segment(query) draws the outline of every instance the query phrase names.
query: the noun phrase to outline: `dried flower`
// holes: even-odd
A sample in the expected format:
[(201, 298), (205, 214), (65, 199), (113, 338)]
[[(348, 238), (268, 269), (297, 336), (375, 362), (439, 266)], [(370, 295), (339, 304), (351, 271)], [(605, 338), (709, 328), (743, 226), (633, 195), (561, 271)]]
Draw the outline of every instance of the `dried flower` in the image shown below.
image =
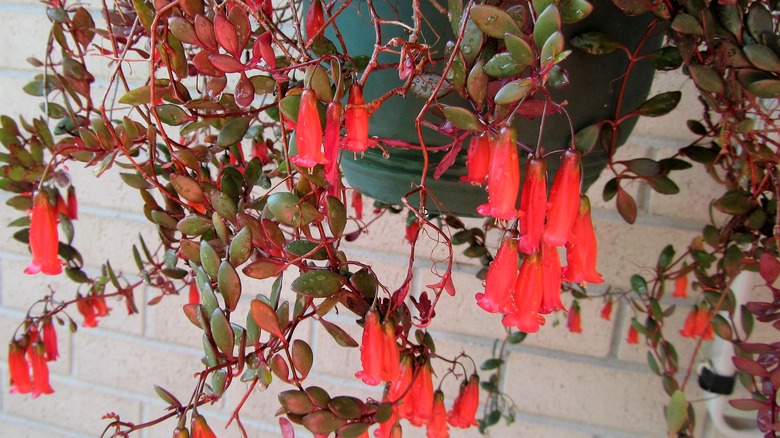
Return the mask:
[(432, 411), (432, 416), (430, 421), (427, 425), (426, 432), (426, 438), (449, 438), (449, 429), (447, 423), (447, 415), (444, 403), (444, 393), (440, 390), (435, 390)]
[(556, 247), (562, 246), (568, 241), (570, 232), (576, 216), (580, 202), (580, 190), (581, 156), (579, 152), (572, 150), (566, 150), (562, 156), (561, 163), (550, 191), (547, 223), (543, 238), (549, 244)]
[(29, 266), (23, 271), (27, 274), (35, 274), (41, 272), (48, 275), (56, 275), (62, 273), (62, 266), (58, 257), (58, 249), (59, 241), (54, 206), (52, 206), (45, 191), (39, 190), (34, 194), (29, 235), (29, 242), (32, 255), (32, 260)]
[(364, 328), (360, 349), (361, 353), (361, 361), (363, 369), (355, 374), (355, 376), (362, 379), (364, 383), (374, 386), (379, 384), (382, 379), (382, 367), (383, 361), (382, 354), (384, 342), (382, 328), (379, 321), (379, 316), (376, 310), (372, 309), (367, 312), (365, 319)]
[(301, 95), (301, 98), (295, 132), (296, 136), (297, 154), (291, 158), (292, 163), (305, 168), (312, 168), (317, 164), (325, 164), (327, 160), (322, 151), (323, 132), (317, 108), (317, 100), (315, 92), (307, 87)]
[(518, 269), (517, 266), (518, 252), (517, 241), (510, 236), (503, 239), (497, 253), (495, 258), (490, 265), (485, 283), (485, 292), (476, 294), (477, 305), (488, 312), (493, 313), (501, 312), (510, 305), (510, 303), (517, 278)]
[(468, 150), (466, 167), (468, 174), (459, 178), (463, 181), (471, 182), (473, 184), (482, 184), (487, 180), (490, 163), (491, 148), (489, 134), (484, 134), (480, 136), (471, 136)]
[(448, 421), (451, 426), (459, 428), (467, 428), (478, 425), (476, 419), (476, 415), (479, 405), (479, 376), (473, 373), (469, 378), (467, 382), (462, 382), (460, 386), (459, 392), (453, 404), (452, 410), (448, 413)]
[(488, 203), (476, 207), (479, 214), (505, 220), (514, 219), (517, 215), (516, 205), (520, 179), (519, 162), (516, 141), (516, 132), (514, 128), (505, 126), (501, 130), (498, 140), (495, 144), (491, 155), (488, 179)]
[(597, 253), (597, 243), (590, 213), (591, 209), (589, 200), (587, 196), (582, 196), (580, 201), (579, 208), (566, 245), (567, 253), (567, 266), (564, 271), (564, 280), (576, 283), (604, 283), (601, 274), (596, 271)]
[(72, 220), (78, 220), (78, 203), (76, 194), (75, 190), (73, 186), (69, 186), (67, 194), (67, 217)]

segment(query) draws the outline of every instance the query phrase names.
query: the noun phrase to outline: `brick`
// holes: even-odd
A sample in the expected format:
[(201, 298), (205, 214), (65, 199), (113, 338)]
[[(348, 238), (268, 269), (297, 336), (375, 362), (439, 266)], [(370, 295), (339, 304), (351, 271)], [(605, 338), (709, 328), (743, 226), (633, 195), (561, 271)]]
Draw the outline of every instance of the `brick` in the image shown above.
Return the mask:
[(137, 274), (137, 269), (132, 254), (132, 245), (138, 243), (138, 233), (142, 234), (151, 250), (155, 248), (158, 241), (155, 226), (149, 223), (135, 220), (125, 220), (120, 213), (113, 215), (81, 215), (75, 225), (75, 234), (73, 246), (80, 250), (86, 264), (92, 266), (100, 266), (108, 259), (117, 274), (120, 272), (133, 275)]
[[(187, 297), (188, 291), (186, 287), (181, 296), (165, 296), (158, 304), (146, 306), (147, 316), (146, 326), (148, 338), (165, 342), (189, 346), (198, 350), (202, 348), (202, 330), (194, 326), (184, 314), (182, 306), (188, 302)], [(147, 297), (158, 296), (157, 291), (149, 291)]]
[(0, 278), (0, 293), (2, 293), (2, 306), (26, 312), (35, 301), (54, 290), (58, 299), (65, 300), (75, 296), (76, 285), (68, 280), (65, 275), (49, 276), (43, 274), (31, 275), (22, 274), (25, 268), (29, 263), (30, 256), (26, 256), (23, 260), (7, 258), (0, 260), (0, 266), (2, 274)]
[(82, 435), (65, 430), (60, 427), (45, 425), (22, 418), (0, 415), (0, 425), (2, 423), (3, 435), (16, 438), (35, 438), (43, 436), (54, 438), (72, 438), (79, 437)]
[(74, 375), (82, 380), (115, 388), (121, 390), (144, 395), (153, 394), (153, 385), (159, 385), (177, 396), (183, 398), (191, 393), (196, 383), (193, 374), (203, 369), (198, 351), (156, 343), (132, 340), (125, 336), (113, 336), (96, 332), (84, 331), (74, 339)]
[(140, 417), (140, 402), (133, 399), (102, 391), (81, 383), (60, 380), (55, 377), (51, 380), (55, 390), (54, 394), (42, 396), (34, 400), (26, 396), (13, 395), (8, 393), (5, 378), (3, 382), (3, 398), (6, 414), (12, 415), (55, 427), (66, 432), (77, 433), (90, 436), (98, 436), (109, 422), (100, 418), (107, 412), (113, 411), (121, 415), (123, 420), (136, 422)]
[(4, 31), (0, 35), (0, 46), (9, 48), (13, 46), (13, 50), (5, 50), (0, 53), (0, 67), (25, 70), (33, 69), (25, 60), (28, 56), (42, 57), (45, 50), (45, 38), (30, 38), (29, 35), (48, 35), (50, 27), (49, 22), (42, 7), (39, 8), (17, 8), (13, 10), (0, 10), (0, 20), (5, 23)]
[(70, 167), (70, 173), (79, 201), (79, 206), (83, 208), (97, 207), (111, 210), (132, 212), (140, 220), (147, 221), (141, 217), (144, 204), (138, 192), (125, 185), (121, 179), (118, 168), (112, 169), (104, 173), (99, 178), (94, 175), (91, 168), (82, 168), (75, 165)]
[[(215, 434), (220, 437), (231, 438), (237, 438), (242, 436), (239, 429), (234, 421), (226, 430), (225, 426), (229, 417), (229, 413), (219, 413), (215, 412), (205, 405), (204, 407), (199, 408), (199, 413), (205, 417), (210, 427)], [(277, 425), (275, 430), (271, 424), (261, 424), (250, 420), (246, 420), (243, 415), (241, 419), (247, 433), (248, 437), (256, 438), (275, 437), (280, 436)], [(143, 430), (141, 435), (145, 438), (169, 438), (177, 425), (177, 419), (175, 417)], [(164, 406), (156, 403), (145, 404), (143, 411), (143, 417), (144, 421), (150, 421), (157, 418), (164, 413)], [(186, 426), (190, 428), (190, 416), (188, 415)], [(271, 419), (275, 422), (276, 420), (271, 414), (266, 417)], [(246, 411), (254, 407), (251, 405), (246, 405)]]
[[(70, 374), (71, 342), (71, 335), (68, 328), (54, 324), (57, 330), (58, 347), (60, 355), (59, 359), (53, 362), (49, 362), (50, 373), (63, 376)], [(5, 366), (8, 356), (8, 349), (4, 344), (11, 341), (18, 326), (24, 319), (23, 314), (11, 314), (4, 309), (0, 317), (0, 340), (3, 346), (0, 350), (0, 363)]]
[[(322, 327), (316, 324), (313, 328), (313, 334), (315, 341), (315, 355), (316, 359), (312, 372), (339, 378), (349, 381), (355, 379), (354, 374), (361, 369), (359, 348), (348, 348), (338, 345)], [(363, 329), (353, 322), (357, 319), (352, 313), (343, 318), (335, 319), (327, 318), (338, 325), (360, 343)]]

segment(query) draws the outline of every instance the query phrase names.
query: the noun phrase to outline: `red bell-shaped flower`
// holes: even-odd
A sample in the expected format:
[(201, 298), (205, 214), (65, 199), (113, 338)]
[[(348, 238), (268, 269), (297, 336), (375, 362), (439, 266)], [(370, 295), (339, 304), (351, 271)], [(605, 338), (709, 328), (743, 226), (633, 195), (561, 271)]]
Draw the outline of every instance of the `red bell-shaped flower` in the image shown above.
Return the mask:
[(355, 376), (362, 379), (364, 383), (374, 386), (379, 384), (382, 380), (383, 346), (384, 340), (377, 310), (372, 309), (366, 314), (361, 346), (360, 347), (363, 370), (356, 373)]
[(451, 426), (459, 428), (467, 428), (478, 425), (476, 419), (476, 415), (479, 405), (479, 376), (476, 374), (472, 374), (466, 383), (462, 383), (458, 394), (453, 404), (452, 410), (448, 413), (448, 421)]
[(29, 243), (32, 254), (32, 263), (23, 271), (27, 274), (35, 274), (41, 272), (48, 275), (56, 275), (62, 273), (62, 266), (58, 257), (58, 247), (59, 243), (55, 207), (51, 204), (45, 191), (39, 190), (34, 194), (29, 235)]
[(488, 134), (484, 134), (480, 136), (471, 136), (467, 157), (467, 175), (460, 178), (463, 181), (471, 182), (473, 184), (483, 184), (487, 179), (490, 166), (491, 145), (490, 139)]
[(216, 436), (209, 426), (204, 417), (199, 414), (194, 414), (191, 421), (191, 429), (192, 433), (191, 438), (216, 438)]
[(485, 283), (485, 292), (476, 294), (477, 305), (488, 312), (493, 313), (502, 312), (512, 303), (510, 303), (517, 278), (518, 268), (518, 250), (517, 241), (510, 235), (504, 238), (498, 250), (495, 258), (490, 265)]
[(628, 344), (637, 344), (639, 343), (638, 332), (632, 323), (631, 325), (630, 323), (629, 329), (626, 340)]
[(520, 233), (519, 246), (520, 251), (529, 254), (539, 250), (544, 228), (546, 214), (547, 198), (546, 166), (544, 161), (535, 157), (530, 157), (526, 166), (526, 174), (521, 195), (519, 214), (519, 229)]
[(563, 153), (560, 165), (550, 192), (547, 222), (543, 237), (546, 243), (556, 247), (563, 246), (568, 240), (570, 231), (575, 220), (580, 202), (581, 157), (580, 153), (574, 150), (568, 150)]
[(310, 40), (318, 34), (324, 25), (325, 20), (324, 17), (323, 7), (320, 0), (313, 0), (310, 4), (305, 21), (306, 37)]
[(444, 405), (444, 393), (440, 390), (435, 390), (432, 411), (432, 416), (430, 421), (427, 425), (426, 432), (426, 438), (449, 438), (449, 429), (447, 423), (447, 416), (446, 409)]
[(580, 308), (579, 304), (575, 301), (569, 310), (567, 321), (567, 327), (571, 333), (582, 333), (581, 319), (581, 315)]
[(376, 142), (368, 138), (369, 122), (369, 118), (368, 111), (365, 105), (362, 86), (357, 83), (353, 83), (350, 89), (347, 107), (345, 113), (345, 124), (347, 133), (342, 143), (344, 149), (357, 153), (365, 152), (369, 147), (374, 145)]
[(412, 383), (412, 386), (408, 394), (404, 399), (404, 417), (408, 419), (411, 424), (417, 427), (428, 424), (431, 420), (433, 412), (433, 387), (430, 361), (426, 360), (417, 370), (417, 374)]
[(543, 287), (542, 301), (540, 307), (539, 312), (543, 314), (548, 314), (556, 311), (566, 309), (561, 300), (562, 269), (559, 255), (556, 248), (545, 243), (542, 243), (541, 248)]
[(50, 385), (49, 376), (49, 370), (45, 355), (45, 346), (41, 343), (35, 343), (29, 347), (28, 353), (32, 370), (32, 397), (35, 398), (42, 394), (52, 394), (54, 391)]
[(59, 357), (57, 336), (55, 327), (51, 319), (47, 319), (42, 328), (42, 336), (45, 349), (46, 359), (48, 361), (54, 361)]
[(610, 299), (608, 299), (603, 306), (600, 313), (601, 318), (607, 321), (611, 320), (611, 315), (613, 307), (613, 301)]
[(676, 298), (687, 298), (688, 279), (687, 274), (680, 274), (675, 280), (675, 288), (672, 296)]
[(326, 125), (324, 135), (324, 154), (326, 159), (325, 172), (326, 181), (333, 187), (337, 187), (340, 181), (339, 174), (338, 158), (339, 152), (339, 142), (341, 123), (342, 107), (341, 103), (333, 101), (328, 104), (326, 115)]
[(520, 176), (519, 161), (516, 143), (516, 132), (514, 128), (505, 126), (501, 130), (498, 141), (494, 145), (490, 160), (490, 167), (488, 177), (488, 203), (476, 207), (479, 214), (505, 220), (513, 219), (517, 216), (516, 203), (519, 190)]
[(296, 136), (297, 154), (290, 159), (296, 165), (307, 168), (312, 168), (317, 164), (324, 164), (328, 161), (322, 151), (323, 132), (317, 108), (317, 100), (315, 92), (307, 87), (301, 95), (301, 98), (295, 132)]
[(540, 325), (544, 323), (544, 318), (539, 313), (543, 295), (543, 281), (542, 256), (539, 252), (528, 255), (521, 266), (514, 291), (514, 300), (516, 308), (515, 313), (510, 313), (505, 316), (502, 323), (507, 326), (515, 326), (520, 330), (526, 333), (533, 333), (539, 330)]
[(8, 364), (8, 370), (10, 377), (11, 393), (18, 393), (22, 394), (29, 393), (32, 389), (32, 381), (30, 375), (29, 365), (25, 357), (25, 350), (16, 342), (9, 343)]
[(400, 402), (410, 387), (414, 373), (412, 356), (406, 355), (401, 358), (399, 375), (398, 379), (390, 382), (390, 386), (388, 392), (388, 397), (391, 402)]
[(383, 323), (382, 328), (383, 344), (382, 355), (381, 380), (392, 382), (397, 380), (400, 375), (400, 354), (397, 342), (396, 343), (395, 324), (388, 320)]
[(576, 283), (603, 283), (603, 277), (596, 271), (597, 253), (597, 242), (591, 219), (591, 209), (589, 200), (587, 196), (582, 196), (577, 214), (570, 233), (569, 239), (566, 244), (567, 254), (567, 266), (564, 271), (564, 280)]
[(74, 220), (78, 219), (78, 203), (76, 193), (74, 187), (70, 186), (67, 193), (67, 215), (69, 219)]

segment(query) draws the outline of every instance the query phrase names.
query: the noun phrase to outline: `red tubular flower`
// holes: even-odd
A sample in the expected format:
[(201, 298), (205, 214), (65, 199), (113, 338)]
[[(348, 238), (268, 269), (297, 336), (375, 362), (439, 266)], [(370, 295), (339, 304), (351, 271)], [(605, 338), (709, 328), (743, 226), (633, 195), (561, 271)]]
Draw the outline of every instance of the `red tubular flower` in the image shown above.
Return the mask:
[(491, 216), (497, 219), (503, 219), (507, 220), (515, 218), (517, 214), (515, 207), (519, 189), (520, 177), (519, 162), (516, 143), (516, 132), (514, 128), (505, 126), (501, 130), (499, 138), (494, 146), (490, 161), (490, 167), (488, 177), (488, 203), (477, 206), (477, 211), (484, 216)]
[(511, 299), (517, 278), (518, 249), (516, 240), (511, 236), (503, 239), (495, 258), (492, 262), (489, 267), (485, 284), (485, 292), (476, 294), (477, 305), (489, 313), (496, 313), (502, 311), (511, 305)]
[(194, 414), (191, 423), (191, 432), (192, 430), (191, 438), (216, 438), (216, 436), (207, 423), (204, 417), (198, 414)]
[(626, 340), (628, 344), (638, 344), (639, 342), (638, 336), (638, 332), (632, 323), (629, 327), (629, 329)]
[(592, 223), (590, 202), (587, 196), (581, 196), (578, 212), (572, 226), (570, 236), (566, 244), (567, 254), (567, 266), (564, 272), (564, 279), (576, 283), (604, 283), (601, 274), (596, 271), (597, 255), (597, 243)]
[(323, 27), (325, 22), (322, 4), (320, 0), (313, 0), (310, 4), (305, 21), (306, 36), (310, 41), (316, 35), (318, 34)]
[(688, 314), (684, 323), (683, 329), (680, 330), (681, 336), (689, 338), (696, 338), (696, 322), (698, 310), (695, 306)]
[(542, 262), (543, 292), (539, 313), (546, 314), (565, 309), (561, 299), (562, 269), (559, 255), (556, 248), (543, 242), (541, 246)]
[(601, 318), (608, 321), (611, 319), (611, 316), (613, 304), (611, 300), (608, 300), (604, 305), (600, 313)]
[(381, 375), (382, 380), (392, 382), (397, 380), (400, 375), (400, 354), (396, 340), (395, 327), (394, 323), (388, 320), (383, 323), (382, 328), (383, 341)]
[(67, 215), (69, 219), (74, 220), (78, 219), (78, 203), (75, 190), (73, 186), (68, 187), (67, 200)]
[(434, 394), (432, 378), (431, 363), (427, 360), (420, 367), (410, 389), (408, 397), (405, 398), (405, 416), (411, 424), (417, 427), (428, 424), (431, 421), (433, 413), (433, 402)]
[(58, 247), (59, 241), (54, 206), (52, 206), (45, 191), (40, 190), (34, 195), (29, 236), (29, 242), (32, 255), (32, 260), (29, 266), (23, 271), (27, 274), (35, 274), (41, 272), (48, 275), (56, 275), (62, 273), (62, 266), (58, 257)]
[[(392, 409), (392, 413), (390, 417), (387, 421), (380, 423), (378, 428), (374, 432), (374, 436), (377, 438), (391, 438), (393, 429), (398, 422), (398, 414), (397, 416), (398, 406), (395, 404), (393, 404)], [(383, 403), (393, 402), (390, 396), (390, 388), (391, 384), (389, 383), (385, 390), (382, 400)]]
[(459, 178), (463, 181), (471, 182), (473, 184), (481, 185), (487, 180), (490, 163), (490, 153), (491, 155), (490, 139), (488, 134), (484, 134), (478, 137), (471, 136), (466, 165), (468, 174)]
[(707, 306), (701, 306), (698, 310), (695, 317), (694, 334), (696, 335), (693, 337), (701, 337), (705, 340), (712, 340), (714, 331), (712, 324), (710, 322), (710, 313), (706, 307)]
[(390, 382), (390, 386), (388, 392), (388, 399), (392, 402), (399, 402), (404, 395), (411, 384), (414, 372), (412, 357), (407, 355), (401, 359), (399, 369), (399, 377), (395, 380)]
[(519, 214), (519, 228), (520, 234), (519, 245), (520, 251), (529, 254), (539, 250), (544, 227), (547, 199), (546, 165), (544, 161), (535, 157), (529, 157), (526, 168), (526, 174), (521, 195)]
[(449, 438), (449, 431), (447, 423), (447, 415), (444, 403), (444, 393), (440, 390), (435, 390), (432, 411), (432, 416), (430, 421), (427, 425), (426, 432), (426, 438)]
[(675, 287), (673, 297), (678, 298), (687, 298), (687, 294), (688, 280), (687, 275), (683, 274), (678, 276), (675, 280)]
[(347, 132), (346, 136), (342, 142), (342, 146), (347, 150), (357, 153), (365, 152), (368, 148), (376, 143), (368, 138), (369, 122), (369, 117), (365, 102), (363, 95), (363, 89), (361, 85), (357, 83), (353, 83), (350, 89), (347, 107), (345, 113), (345, 124)]
[(42, 328), (42, 336), (45, 349), (46, 361), (54, 361), (59, 357), (57, 336), (55, 327), (51, 319), (47, 319)]
[(79, 293), (77, 296), (79, 299), (77, 303), (77, 309), (84, 319), (82, 325), (85, 327), (97, 327), (97, 321), (95, 309), (92, 303), (93, 299), (84, 299)]
[(581, 320), (581, 316), (579, 304), (575, 301), (571, 307), (569, 311), (567, 322), (567, 327), (571, 333), (582, 333)]
[(342, 110), (342, 105), (338, 102), (329, 102), (326, 114), (326, 125), (324, 135), (324, 152), (327, 162), (325, 166), (325, 175), (326, 179), (331, 186), (336, 186), (340, 183), (338, 162), (339, 146), (340, 129)]
[(539, 313), (542, 301), (544, 287), (543, 282), (542, 257), (538, 252), (527, 256), (520, 269), (514, 291), (514, 300), (516, 308), (516, 313), (506, 315), (501, 323), (507, 326), (515, 326), (520, 330), (526, 333), (533, 333), (539, 330), (540, 325), (544, 323), (544, 318)]
[(23, 394), (31, 392), (32, 388), (32, 382), (30, 377), (29, 366), (25, 356), (25, 352), (18, 343), (12, 341), (9, 345), (8, 362), (8, 370), (10, 377), (11, 393), (18, 393)]
[(363, 216), (363, 201), (361, 193), (353, 189), (352, 196), (352, 207), (354, 211), (355, 217), (356, 219), (361, 220)]
[(467, 428), (477, 425), (476, 414), (479, 404), (479, 376), (476, 374), (472, 374), (467, 383), (462, 383), (458, 394), (453, 404), (453, 408), (448, 415), (448, 421), (451, 426), (459, 428)]
[(189, 285), (188, 298), (188, 302), (191, 304), (200, 304), (200, 295), (195, 281), (193, 280)]
[(581, 156), (579, 152), (572, 150), (567, 150), (562, 157), (561, 162), (550, 192), (547, 224), (543, 237), (546, 243), (556, 247), (563, 246), (568, 240), (571, 229), (576, 217), (580, 203), (580, 190)]
[(355, 376), (362, 379), (364, 383), (374, 386), (379, 384), (382, 380), (383, 350), (383, 334), (379, 319), (378, 312), (372, 309), (368, 311), (365, 320), (361, 346), (360, 347), (363, 370), (356, 373)]
[(301, 95), (301, 99), (295, 131), (296, 135), (297, 155), (292, 157), (291, 160), (296, 165), (307, 168), (312, 168), (317, 164), (325, 164), (327, 160), (322, 151), (323, 132), (317, 108), (317, 99), (314, 91), (306, 87)]
[(50, 394), (54, 392), (49, 381), (49, 370), (45, 355), (45, 346), (41, 343), (38, 343), (31, 345), (28, 351), (32, 370), (32, 397), (35, 398), (42, 394)]
[(54, 210), (55, 221), (59, 221), (59, 216), (62, 215), (68, 216), (67, 204), (61, 194), (58, 191), (57, 198)]

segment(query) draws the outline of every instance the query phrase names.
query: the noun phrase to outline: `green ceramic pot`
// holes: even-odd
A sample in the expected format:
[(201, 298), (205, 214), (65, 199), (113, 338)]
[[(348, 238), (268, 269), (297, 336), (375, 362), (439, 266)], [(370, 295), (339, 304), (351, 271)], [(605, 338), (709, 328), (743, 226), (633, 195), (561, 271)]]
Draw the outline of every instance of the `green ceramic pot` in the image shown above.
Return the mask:
[[(625, 54), (616, 51), (608, 55), (592, 56), (575, 50), (561, 65), (569, 72), (570, 84), (562, 90), (554, 90), (552, 94), (557, 102), (568, 101), (567, 109), (576, 131), (597, 122), (615, 116), (617, 101), (617, 90), (628, 63)], [(415, 150), (388, 148), (389, 155), (376, 147), (357, 157), (344, 156), (342, 168), (349, 184), (369, 196), (387, 203), (399, 204), (402, 196), (410, 191), (415, 182), (419, 182), (422, 169), (422, 152)], [(433, 153), (426, 187), (452, 212), (462, 216), (478, 216), (475, 206), (487, 202), (486, 189), (459, 181), (465, 173), (465, 148), (449, 171), (436, 181), (432, 174), (443, 153)], [(563, 30), (567, 37), (587, 31), (598, 30), (614, 37), (631, 49), (638, 44), (652, 19), (649, 15), (638, 17), (627, 17), (608, 0), (593, 0), (595, 10), (587, 19), (572, 25), (565, 25)], [(393, 96), (371, 116), (370, 132), (373, 136), (399, 139), (414, 143), (418, 142), (414, 121), (425, 100), (411, 95)], [(350, 54), (359, 53), (370, 54), (373, 47), (373, 28), (368, 19), (368, 13), (364, 5), (359, 8), (350, 7), (337, 21)], [(621, 108), (621, 114), (630, 111), (645, 101), (655, 72), (648, 63), (634, 65)], [(446, 17), (429, 6), (429, 2), (422, 0), (427, 23), (423, 36), (426, 41), (438, 41), (433, 47), (434, 56), (443, 56), (445, 42), (454, 39), (450, 25)], [(554, 114), (546, 118), (542, 142), (545, 152), (566, 148), (570, 142), (571, 132), (568, 121), (563, 114)], [(363, 89), (367, 101), (377, 98), (388, 90), (401, 84), (396, 70), (391, 68), (373, 73)], [(378, 14), (385, 19), (409, 21), (412, 15), (411, 1), (375, 2)], [(584, 188), (590, 187), (606, 165), (606, 153), (599, 149), (584, 156)], [(518, 130), (518, 140), (535, 147), (539, 132), (539, 121), (517, 116), (515, 125)], [(383, 42), (402, 35), (400, 26), (383, 26)], [(429, 130), (426, 134), (426, 145), (441, 145), (447, 142), (445, 138)], [(635, 123), (634, 119), (621, 125), (618, 144), (624, 143)], [(385, 54), (379, 63), (398, 64), (398, 55)], [(458, 105), (461, 100), (453, 93), (438, 102)], [(661, 45), (659, 36), (645, 46), (648, 53)], [(557, 160), (548, 160), (548, 169), (552, 178), (557, 166)], [(435, 211), (435, 206), (429, 202), (428, 208)]]

